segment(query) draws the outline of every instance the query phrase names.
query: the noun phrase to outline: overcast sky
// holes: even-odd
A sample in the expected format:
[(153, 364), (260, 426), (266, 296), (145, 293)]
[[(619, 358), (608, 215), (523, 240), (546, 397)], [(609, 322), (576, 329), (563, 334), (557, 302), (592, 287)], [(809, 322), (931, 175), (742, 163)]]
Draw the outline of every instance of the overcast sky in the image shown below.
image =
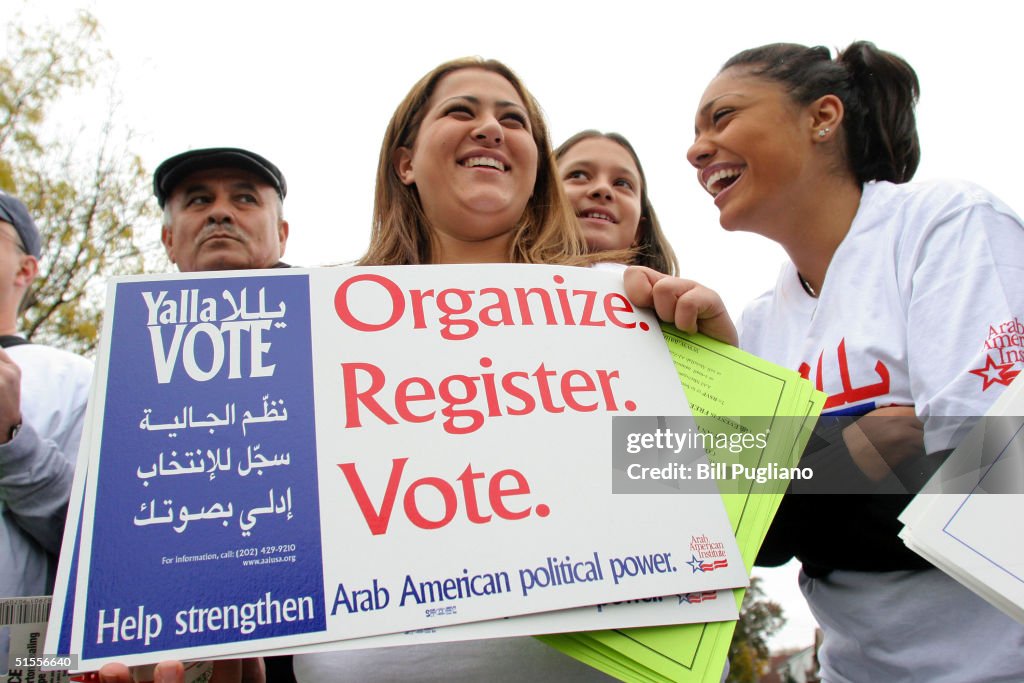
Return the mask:
[[(106, 46), (117, 62), (118, 120), (137, 131), (133, 148), (151, 170), (166, 157), (194, 147), (243, 146), (268, 157), (284, 171), (290, 188), (285, 207), (291, 226), (286, 261), (307, 266), (351, 261), (366, 247), (380, 139), (391, 113), (413, 83), (440, 61), (475, 54), (502, 60), (520, 75), (545, 110), (555, 145), (584, 127), (621, 132), (633, 142), (645, 166), (651, 198), (687, 275), (719, 290), (735, 318), (748, 300), (771, 286), (784, 255), (776, 245), (758, 236), (724, 233), (710, 198), (700, 189), (684, 155), (693, 137), (693, 113), (704, 87), (723, 61), (742, 48), (782, 41), (841, 47), (862, 38), (902, 55), (916, 68), (923, 88), (918, 117), (924, 157), (916, 179), (961, 176), (988, 187), (1019, 212), (1024, 210), (1024, 189), (1014, 168), (1024, 151), (1018, 120), (1024, 95), (1019, 83), (1021, 28), (1010, 16), (1011, 2), (851, 2), (827, 4), (789, 1), (706, 3), (576, 1), (512, 2), (450, 1), (353, 3), (184, 0), (169, 3), (49, 0), (28, 5), (6, 0), (4, 10), (18, 9), (28, 21), (68, 22), (80, 6), (98, 17)], [(771, 575), (770, 592), (785, 605), (791, 623), (775, 645), (810, 644), (812, 623), (795, 589), (792, 568)], [(64, 111), (59, 125), (78, 130), (105, 112), (107, 98), (101, 93)]]

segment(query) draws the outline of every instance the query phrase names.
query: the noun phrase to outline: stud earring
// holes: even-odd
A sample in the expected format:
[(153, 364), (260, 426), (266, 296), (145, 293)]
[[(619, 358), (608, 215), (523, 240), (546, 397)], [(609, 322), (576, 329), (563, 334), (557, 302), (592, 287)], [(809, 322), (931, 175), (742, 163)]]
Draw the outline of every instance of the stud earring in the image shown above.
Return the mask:
[(830, 128), (826, 127), (825, 129), (819, 130), (817, 134), (819, 138), (823, 138), (830, 132)]

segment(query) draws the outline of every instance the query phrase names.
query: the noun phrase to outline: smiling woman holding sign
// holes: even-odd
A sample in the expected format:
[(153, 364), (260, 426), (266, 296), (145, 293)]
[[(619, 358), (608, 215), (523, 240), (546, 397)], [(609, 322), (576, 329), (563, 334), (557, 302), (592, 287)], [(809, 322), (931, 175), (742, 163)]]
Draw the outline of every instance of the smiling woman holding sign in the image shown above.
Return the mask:
[[(485, 263), (530, 263), (585, 265), (599, 259), (589, 256), (574, 213), (561, 190), (544, 122), (531, 95), (509, 69), (499, 62), (467, 59), (442, 64), (418, 82), (399, 106), (388, 127), (380, 154), (371, 243), (362, 265)], [(370, 681), (423, 680), (610, 680), (598, 671), (569, 658), (529, 637), (295, 656), (295, 672), (299, 681), (350, 680)], [(697, 326), (697, 312), (722, 305), (717, 296), (702, 288), (690, 293), (695, 302), (692, 326)]]
[[(396, 110), (383, 140), (378, 169), (371, 245), (360, 263), (367, 265), (434, 263), (542, 263), (576, 265), (586, 264), (585, 248), (572, 211), (560, 191), (551, 156), (546, 128), (532, 97), (508, 68), (495, 61), (460, 60), (440, 65), (417, 83)], [(294, 667), (298, 681), (349, 680), (484, 680), (514, 672), (529, 678), (558, 678), (571, 681), (602, 677), (597, 672), (530, 638), (325, 653), (295, 656)]]

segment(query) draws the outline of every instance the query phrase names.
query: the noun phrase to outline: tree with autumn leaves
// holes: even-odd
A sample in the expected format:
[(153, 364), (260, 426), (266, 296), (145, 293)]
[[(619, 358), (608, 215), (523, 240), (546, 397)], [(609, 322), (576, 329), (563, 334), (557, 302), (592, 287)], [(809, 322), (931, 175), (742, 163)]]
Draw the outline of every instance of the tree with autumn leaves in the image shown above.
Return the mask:
[(51, 115), (67, 97), (103, 89), (102, 75), (108, 71), (113, 59), (101, 46), (99, 24), (90, 14), (82, 12), (68, 26), (24, 26), (17, 18), (7, 26), (7, 48), (0, 62), (0, 189), (23, 200), (34, 218), (43, 238), (39, 275), (23, 303), (19, 326), (26, 339), (88, 354), (96, 347), (103, 309), (105, 280), (112, 275), (141, 272), (144, 264), (136, 227), (156, 218), (149, 201), (149, 177), (139, 157), (130, 151), (131, 132), (115, 123), (116, 99), (111, 88), (107, 116), (100, 121), (74, 121), (74, 131), (68, 131), (69, 115), (57, 123)]
[(767, 670), (771, 655), (767, 642), (785, 623), (782, 607), (773, 601), (766, 599), (758, 577), (753, 577), (744, 597), (729, 653), (730, 670), (726, 683), (757, 683)]

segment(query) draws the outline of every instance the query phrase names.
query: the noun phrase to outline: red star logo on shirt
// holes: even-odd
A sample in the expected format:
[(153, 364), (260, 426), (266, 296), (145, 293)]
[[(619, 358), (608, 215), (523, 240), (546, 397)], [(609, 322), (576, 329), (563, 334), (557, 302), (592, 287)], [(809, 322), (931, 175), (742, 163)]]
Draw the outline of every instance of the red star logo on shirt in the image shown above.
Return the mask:
[(977, 369), (969, 370), (970, 373), (975, 374), (983, 379), (983, 384), (982, 391), (986, 390), (993, 384), (1001, 384), (1007, 387), (1011, 382), (1019, 373), (1019, 371), (1011, 370), (1013, 363), (999, 364), (994, 362), (991, 356), (986, 356), (986, 363), (984, 367)]

